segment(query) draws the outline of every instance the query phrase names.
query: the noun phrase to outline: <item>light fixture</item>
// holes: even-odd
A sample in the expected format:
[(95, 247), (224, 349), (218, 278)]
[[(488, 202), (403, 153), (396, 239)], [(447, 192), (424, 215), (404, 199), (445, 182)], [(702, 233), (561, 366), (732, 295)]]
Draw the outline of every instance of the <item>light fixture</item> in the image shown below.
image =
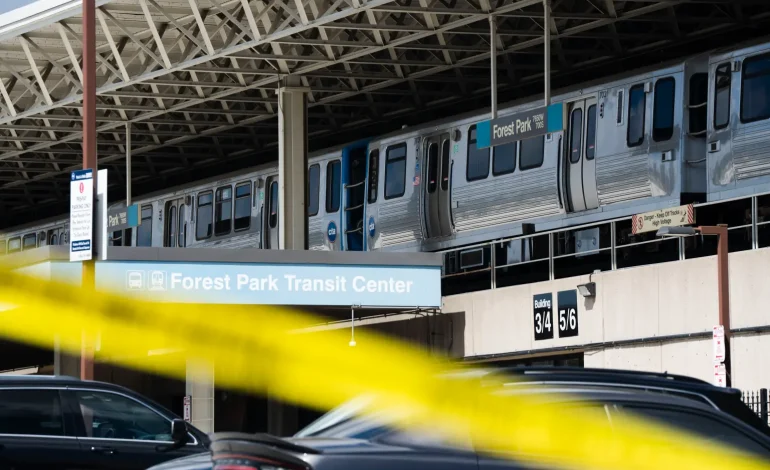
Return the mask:
[(664, 226), (657, 231), (656, 236), (661, 237), (684, 237), (696, 235), (701, 231), (693, 227)]
[(577, 285), (578, 292), (584, 297), (589, 298), (595, 297), (596, 293), (596, 286), (595, 282), (587, 282), (589, 283)]
[(355, 321), (354, 314), (354, 310), (355, 306), (351, 306), (351, 339), (349, 343), (350, 348), (351, 347), (355, 347), (357, 343), (356, 342), (354, 336), (354, 319)]
[(578, 285), (577, 288), (579, 292), (583, 297), (588, 298), (592, 298), (596, 296), (596, 283), (591, 280), (592, 276), (599, 271), (597, 270), (590, 274), (588, 283)]

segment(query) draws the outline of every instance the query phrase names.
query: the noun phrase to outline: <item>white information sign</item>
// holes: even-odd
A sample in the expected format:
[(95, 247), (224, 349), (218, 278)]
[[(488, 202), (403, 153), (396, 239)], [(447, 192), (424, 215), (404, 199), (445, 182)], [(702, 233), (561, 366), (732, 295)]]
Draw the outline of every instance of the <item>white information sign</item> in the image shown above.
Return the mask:
[(184, 397), (183, 408), (183, 417), (186, 422), (191, 422), (191, 396), (186, 396)]
[(726, 387), (726, 369), (725, 364), (714, 362), (714, 385), (721, 387)]
[(712, 341), (713, 345), (713, 355), (715, 363), (720, 363), (724, 362), (726, 353), (725, 348), (725, 341), (724, 326), (718, 325), (713, 327), (713, 337)]
[(71, 173), (70, 204), (70, 261), (87, 261), (92, 259), (93, 237), (93, 209), (94, 201), (93, 178), (93, 169), (75, 171)]

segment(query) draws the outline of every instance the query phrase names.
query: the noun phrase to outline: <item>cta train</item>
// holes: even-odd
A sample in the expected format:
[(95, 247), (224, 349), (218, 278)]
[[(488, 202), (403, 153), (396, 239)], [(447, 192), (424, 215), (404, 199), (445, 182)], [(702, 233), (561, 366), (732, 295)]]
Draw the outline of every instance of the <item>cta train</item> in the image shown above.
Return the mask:
[[(565, 130), (483, 150), (477, 146), (477, 123), (488, 119), (488, 113), (478, 112), (401, 130), (384, 136), (314, 153), (309, 157), (308, 186), (309, 246), (315, 250), (438, 251), (521, 234), (525, 229), (539, 231), (582, 225), (687, 203), (722, 200), (770, 191), (770, 70), (770, 42), (766, 41), (695, 56), (676, 62), (576, 86), (553, 95), (553, 103), (563, 103)], [(135, 198), (141, 209), (141, 225), (135, 229), (112, 233), (112, 245), (171, 247), (276, 248), (278, 244), (278, 171), (275, 163)], [(0, 233), (0, 252), (13, 253), (45, 244), (67, 244), (67, 216)], [(542, 98), (529, 98), (500, 108), (500, 117), (543, 106)]]

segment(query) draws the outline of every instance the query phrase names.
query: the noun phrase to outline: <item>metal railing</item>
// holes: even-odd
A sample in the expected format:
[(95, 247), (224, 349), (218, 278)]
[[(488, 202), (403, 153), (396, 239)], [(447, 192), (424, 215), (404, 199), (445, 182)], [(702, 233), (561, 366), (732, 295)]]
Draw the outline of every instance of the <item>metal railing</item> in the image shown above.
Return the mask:
[(742, 401), (750, 408), (766, 423), (768, 423), (768, 390), (763, 388), (758, 391), (742, 391)]
[[(655, 232), (632, 235), (630, 216), (612, 220), (520, 236), (504, 238), (459, 248), (441, 251), (444, 257), (442, 279), (444, 295), (449, 295), (545, 281), (586, 274), (597, 271), (609, 271), (673, 261), (697, 258), (716, 254), (716, 240), (698, 235), (681, 238), (658, 238)], [(724, 223), (728, 224), (730, 252), (749, 250), (770, 246), (770, 195), (758, 195), (750, 197), (694, 205), (697, 225), (713, 225)]]

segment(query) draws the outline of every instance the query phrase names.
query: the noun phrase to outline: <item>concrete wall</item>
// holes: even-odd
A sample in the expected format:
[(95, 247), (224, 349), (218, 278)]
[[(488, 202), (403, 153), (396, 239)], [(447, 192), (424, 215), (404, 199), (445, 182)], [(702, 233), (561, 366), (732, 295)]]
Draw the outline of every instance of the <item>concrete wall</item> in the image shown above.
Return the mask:
[[(533, 295), (552, 292), (555, 303), (557, 291), (572, 289), (589, 280), (585, 276), (445, 297), (442, 312), (447, 313), (465, 313), (464, 349), (466, 358), (546, 353), (561, 349), (585, 350), (585, 366), (622, 368), (680, 373), (712, 381), (713, 377), (712, 343), (709, 335), (718, 318), (716, 257), (709, 257), (595, 274), (592, 279), (596, 284), (596, 297), (588, 300), (578, 295), (579, 336), (569, 338), (558, 338), (534, 341)], [(732, 329), (758, 328), (770, 325), (770, 288), (770, 248), (730, 254), (730, 286)], [(770, 386), (770, 371), (765, 365), (770, 362), (770, 334), (738, 332), (732, 342), (733, 385), (740, 388), (753, 389)], [(696, 335), (692, 339), (681, 335)]]

